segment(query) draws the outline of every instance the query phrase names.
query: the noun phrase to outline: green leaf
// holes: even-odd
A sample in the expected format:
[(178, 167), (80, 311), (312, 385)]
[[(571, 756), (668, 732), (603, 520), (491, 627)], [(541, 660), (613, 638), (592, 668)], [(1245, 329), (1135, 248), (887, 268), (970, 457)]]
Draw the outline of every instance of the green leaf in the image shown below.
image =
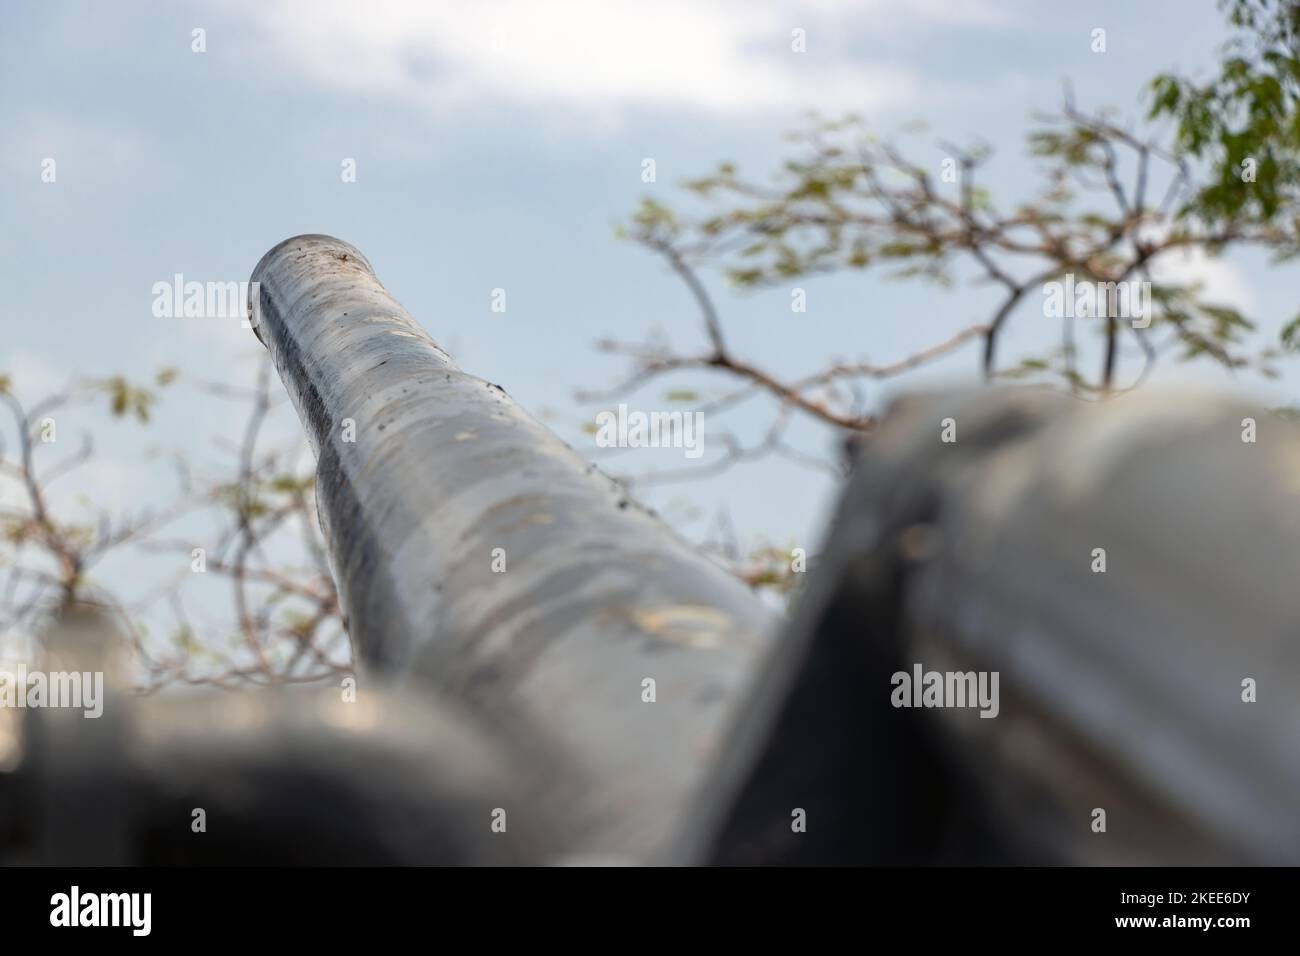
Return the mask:
[(1283, 346), (1289, 351), (1300, 351), (1300, 314), (1286, 325), (1282, 330), (1280, 336)]

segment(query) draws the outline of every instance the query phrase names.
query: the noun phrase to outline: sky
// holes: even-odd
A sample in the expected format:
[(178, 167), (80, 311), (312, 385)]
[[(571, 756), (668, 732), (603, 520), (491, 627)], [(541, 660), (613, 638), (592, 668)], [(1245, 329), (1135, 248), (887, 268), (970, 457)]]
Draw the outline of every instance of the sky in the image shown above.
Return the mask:
[[(615, 238), (615, 228), (645, 195), (672, 205), (684, 198), (680, 183), (728, 159), (763, 176), (790, 154), (782, 134), (801, 125), (807, 110), (860, 113), (882, 134), (905, 136), (918, 157), (942, 160), (938, 140), (991, 145), (986, 183), (1000, 200), (1023, 198), (1034, 168), (1023, 147), (1034, 114), (1059, 107), (1066, 78), (1083, 107), (1115, 106), (1125, 121), (1141, 118), (1140, 86), (1164, 68), (1203, 75), (1227, 34), (1213, 0), (1102, 0), (1086, 4), (1029, 0), (761, 0), (477, 2), (36, 2), (8, 0), (0, 13), (0, 260), (5, 285), (0, 367), (32, 399), (75, 376), (123, 374), (144, 382), (164, 366), (180, 369), (148, 429), (70, 412), (67, 431), (94, 430), (96, 462), (58, 491), (133, 510), (170, 494), (174, 474), (148, 449), (180, 449), (202, 470), (224, 467), (244, 413), (190, 386), (202, 380), (251, 385), (261, 347), (236, 320), (155, 317), (153, 286), (178, 274), (197, 281), (245, 281), (264, 251), (291, 235), (323, 231), (357, 245), (393, 294), (465, 370), (496, 383), (586, 453), (593, 445), (581, 429), (603, 406), (575, 401), (575, 390), (615, 384), (628, 369), (592, 347), (599, 338), (641, 339), (653, 329), (684, 349), (701, 346), (699, 323), (686, 291), (645, 251)], [(738, 295), (717, 274), (706, 274), (737, 354), (792, 376), (815, 371), (831, 358), (891, 361), (989, 314), (992, 290), (964, 286), (945, 293), (865, 275), (806, 280), (808, 312), (792, 314), (788, 289)], [(724, 512), (745, 545), (767, 540), (815, 548), (837, 487), (834, 478), (789, 461), (762, 460), (705, 480), (641, 487), (638, 493), (698, 540)], [(1249, 254), (1178, 267), (1260, 321), (1263, 342), (1294, 314), (1290, 272)], [(975, 382), (976, 353), (968, 348), (922, 373), (876, 386), (874, 406), (907, 389)], [(1288, 403), (1300, 388), (1295, 368), (1274, 383), (1199, 367), (1161, 371)], [(636, 475), (693, 464), (670, 448), (600, 458), (603, 467)], [(733, 384), (707, 376), (651, 386), (628, 399), (638, 408), (663, 408), (666, 388), (687, 385), (713, 396)], [(759, 403), (705, 429), (732, 429), (749, 441), (759, 437), (772, 409)], [(1010, 356), (1042, 339), (1044, 319), (1021, 315), (1003, 347)], [(809, 453), (833, 456), (834, 436), (802, 424), (791, 435)], [(286, 408), (273, 426), (288, 441), (298, 426)], [(1107, 51), (1092, 52), (1092, 30), (1107, 30)], [(506, 312), (491, 311), (493, 289), (507, 290)], [(790, 49), (793, 30), (805, 30), (806, 52)], [(644, 159), (655, 159), (656, 182), (642, 182)], [(56, 181), (43, 182), (43, 161), (53, 158)], [(345, 160), (355, 161), (356, 182), (340, 176)], [(903, 133), (917, 119), (929, 132)]]

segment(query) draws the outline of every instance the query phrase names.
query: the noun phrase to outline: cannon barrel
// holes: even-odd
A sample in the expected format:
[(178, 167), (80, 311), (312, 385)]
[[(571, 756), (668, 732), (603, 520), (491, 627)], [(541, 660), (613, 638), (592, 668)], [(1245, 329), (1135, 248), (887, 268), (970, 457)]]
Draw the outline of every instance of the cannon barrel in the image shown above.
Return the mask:
[(693, 549), (521, 408), (497, 385), (465, 373), (386, 291), (362, 253), (328, 235), (306, 235), (284, 241), (265, 254), (252, 275), (250, 305), (254, 330), (270, 353), (317, 457), (317, 504), (352, 641), (363, 672), (428, 683), (501, 731), (555, 756), (549, 805), (567, 807), (564, 844), (572, 855), (682, 863), (698, 856), (722, 797), (700, 789), (775, 618), (742, 582)]

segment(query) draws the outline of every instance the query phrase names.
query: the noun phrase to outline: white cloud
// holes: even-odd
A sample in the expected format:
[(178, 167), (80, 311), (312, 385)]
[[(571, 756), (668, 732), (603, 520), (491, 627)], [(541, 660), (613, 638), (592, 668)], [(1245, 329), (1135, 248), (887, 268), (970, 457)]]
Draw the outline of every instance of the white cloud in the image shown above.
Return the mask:
[[(813, 0), (804, 3), (678, 0), (651, 3), (608, 0), (502, 0), (498, 2), (355, 3), (349, 0), (259, 0), (243, 9), (260, 29), (254, 53), (265, 65), (291, 69), (327, 90), (412, 100), (435, 113), (461, 109), (487, 109), (499, 102), (549, 104), (589, 109), (631, 106), (689, 108), (718, 114), (813, 107), (827, 112), (850, 109), (890, 110), (914, 103), (922, 81), (909, 67), (852, 56), (846, 46), (854, 34), (878, 40), (927, 24), (992, 26), (1004, 22), (998, 7), (982, 2), (942, 3), (937, 0)], [(807, 53), (791, 52), (793, 29), (806, 30)]]
[(1210, 304), (1230, 306), (1250, 317), (1257, 307), (1257, 299), (1242, 269), (1225, 259), (1208, 256), (1202, 248), (1190, 248), (1172, 252), (1155, 260), (1152, 269), (1152, 277), (1158, 283), (1176, 285), (1200, 284), (1203, 300)]

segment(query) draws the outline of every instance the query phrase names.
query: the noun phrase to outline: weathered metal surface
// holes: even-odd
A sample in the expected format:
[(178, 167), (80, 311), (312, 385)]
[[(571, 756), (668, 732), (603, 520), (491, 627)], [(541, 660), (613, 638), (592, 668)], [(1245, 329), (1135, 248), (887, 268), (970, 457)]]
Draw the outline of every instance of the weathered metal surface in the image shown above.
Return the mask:
[[(545, 802), (560, 807), (568, 854), (676, 863), (696, 858), (720, 808), (699, 789), (773, 625), (773, 616), (741, 582), (696, 552), (513, 402), (501, 387), (462, 372), (380, 284), (367, 260), (349, 244), (327, 236), (302, 236), (280, 243), (261, 260), (251, 278), (259, 292), (256, 333), (269, 350), (318, 458), (317, 486), (320, 514), (355, 648), (365, 669), (425, 681), (508, 735), (530, 740), (555, 758)], [(642, 701), (644, 679), (656, 681), (656, 702)]]
[[(822, 559), (788, 631), (770, 656), (717, 774), (724, 782), (739, 774), (748, 780), (716, 847), (722, 862), (1060, 862), (1120, 864), (1300, 863), (1300, 596), (1293, 561), (1300, 547), (1300, 430), (1260, 408), (1209, 393), (1150, 390), (1098, 405), (1019, 389), (913, 397), (899, 402), (867, 445), (832, 523)], [(1000, 710), (991, 720), (970, 709), (895, 709), (890, 675), (918, 664), (932, 670), (1000, 672)], [(808, 833), (791, 833), (790, 807), (807, 808)], [(956, 442), (943, 441), (945, 419), (955, 424)], [(1106, 810), (1106, 831), (1094, 831), (1097, 809)], [(1247, 678), (1256, 681), (1256, 700), (1243, 699)]]

